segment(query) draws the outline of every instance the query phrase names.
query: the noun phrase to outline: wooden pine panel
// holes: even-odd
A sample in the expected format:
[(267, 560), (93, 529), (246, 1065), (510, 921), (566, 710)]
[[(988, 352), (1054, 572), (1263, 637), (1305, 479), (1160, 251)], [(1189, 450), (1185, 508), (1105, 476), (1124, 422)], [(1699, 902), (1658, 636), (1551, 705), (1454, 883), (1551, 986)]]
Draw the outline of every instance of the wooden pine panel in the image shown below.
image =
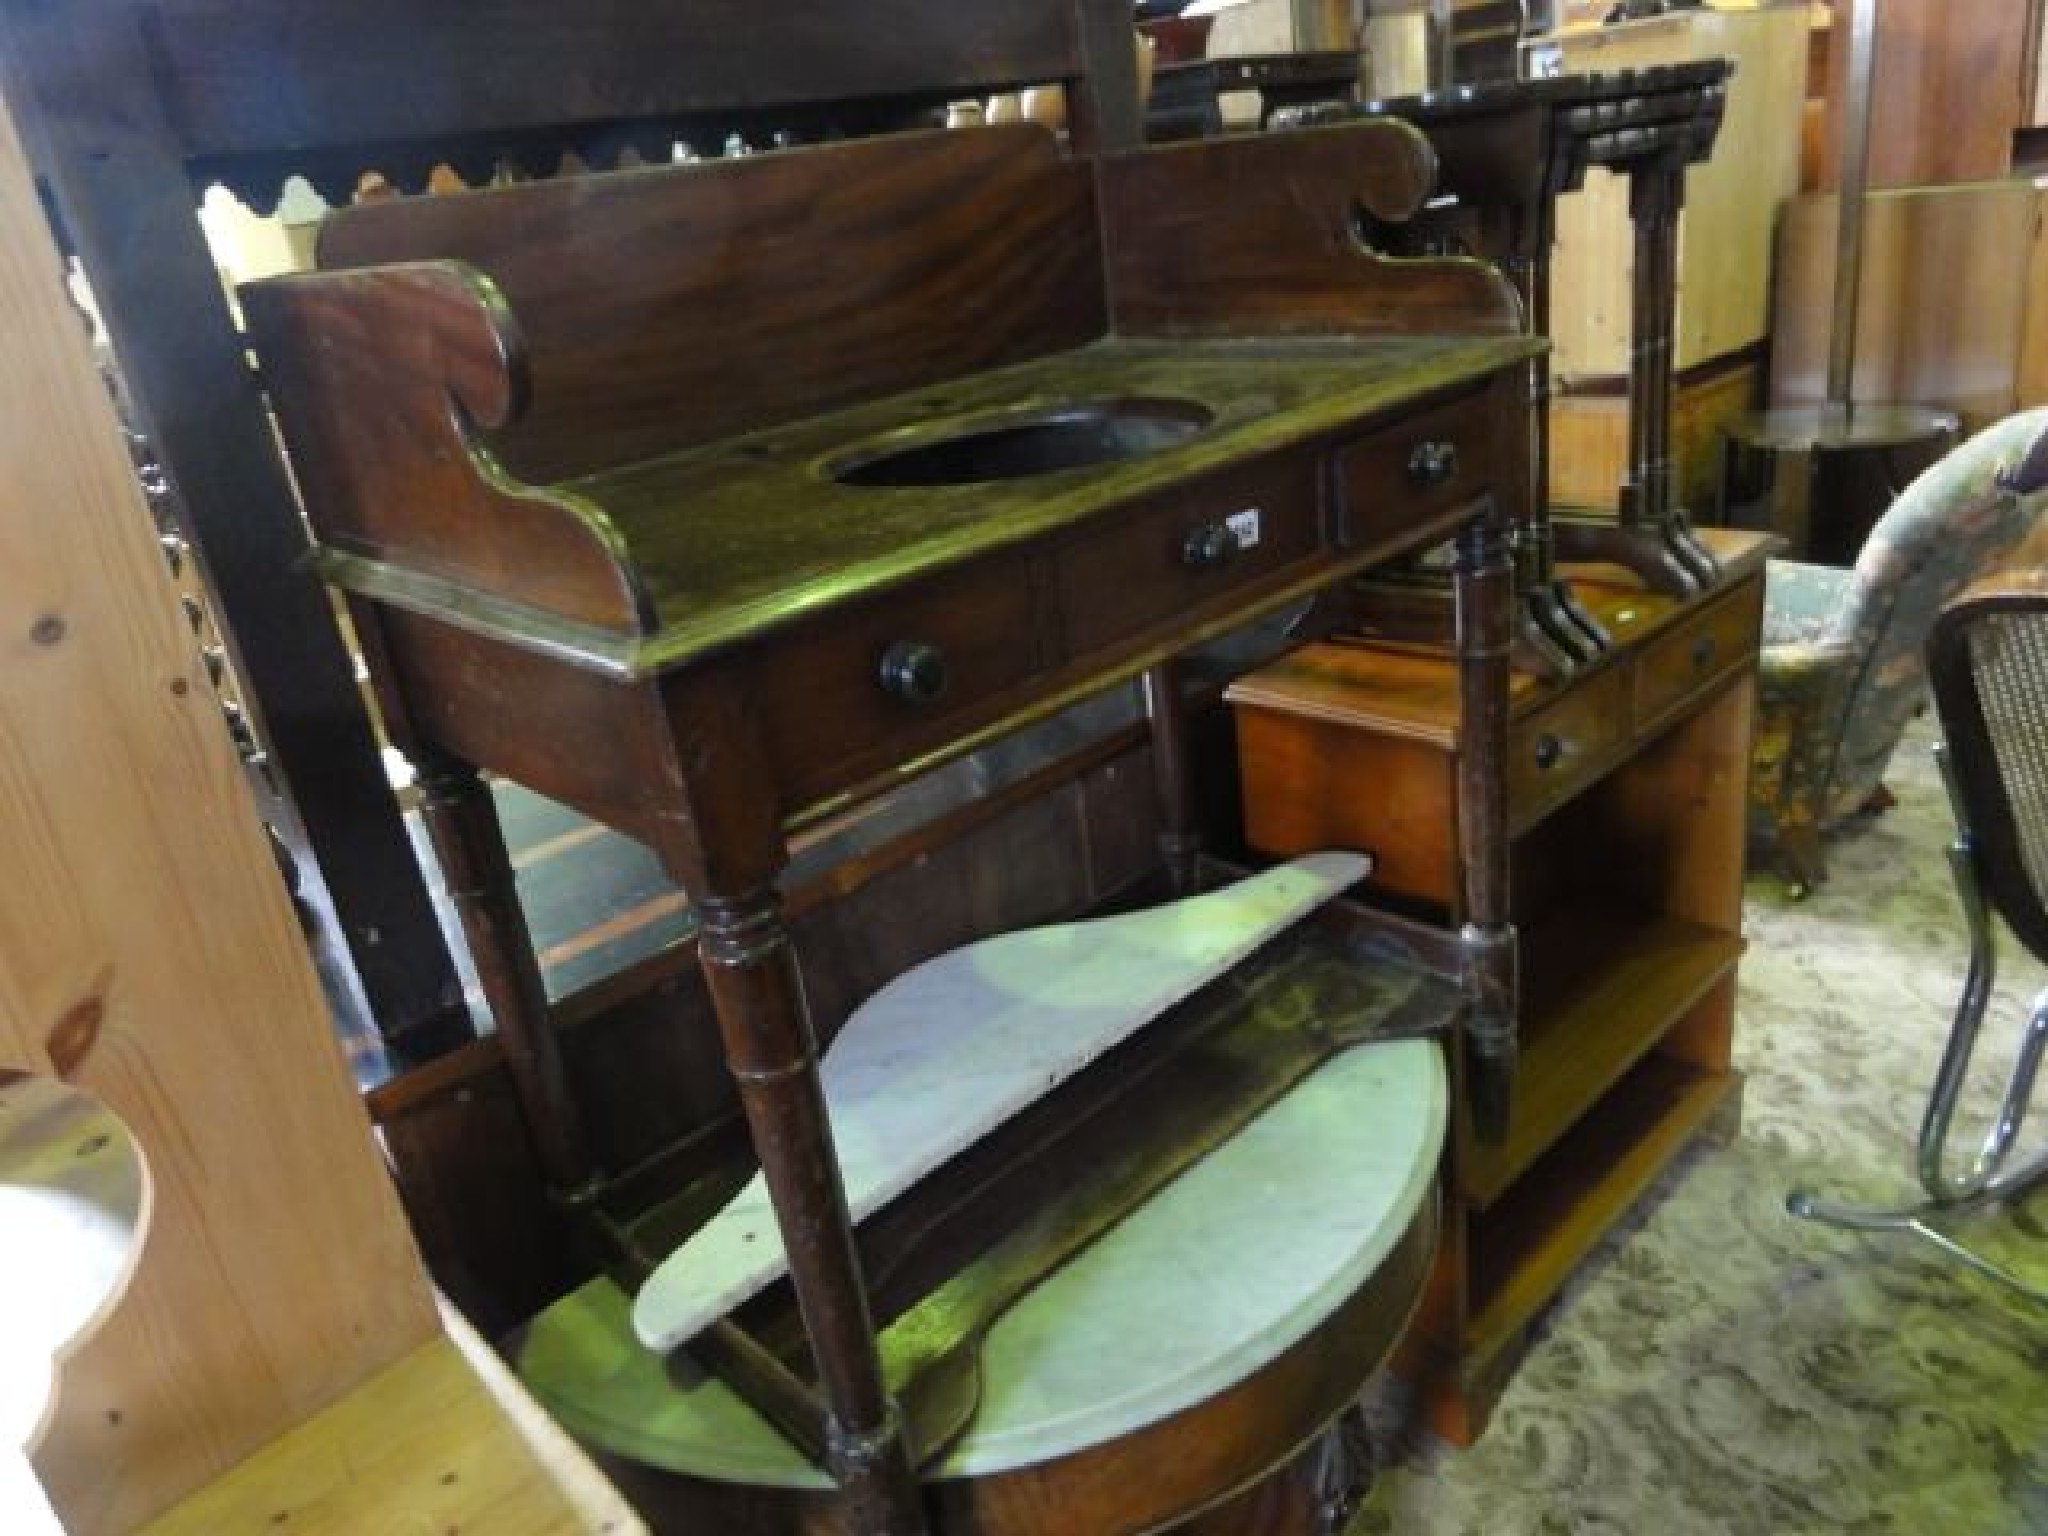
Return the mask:
[(127, 1529), (436, 1334), (432, 1301), (329, 1025), (326, 1007), (172, 585), (76, 311), (70, 305), (10, 120), (0, 117), (0, 488), (0, 844), (8, 848), (8, 878), (0, 884), (0, 1067), (56, 1075), (98, 1096), (128, 1124), (149, 1163), (148, 1232), (123, 1298), (67, 1359), (33, 1461), (73, 1536)]
[(372, 1532), (475, 1532), (498, 1536), (644, 1536), (644, 1526), (569, 1439), (526, 1394), (487, 1346), (450, 1313), (450, 1332), (416, 1350), (328, 1410), (311, 1419), (146, 1527), (142, 1536), (212, 1536), (241, 1531), (288, 1531), (294, 1536), (363, 1536)]
[[(2025, 410), (2048, 402), (2048, 240), (2041, 239), (2044, 223), (2048, 223), (2041, 205), (2037, 202), (2035, 235), (2029, 245), (2023, 290), (2024, 296), (2022, 331), (2020, 336), (2018, 373), (2015, 383), (2015, 408)], [(2048, 46), (2042, 49), (2043, 59), (2048, 61)]]
[[(1753, 355), (1740, 354), (1705, 365), (1676, 381), (1671, 423), (1675, 494), (1679, 504), (1699, 515), (1709, 515), (1719, 502), (1724, 432), (1761, 402), (1764, 367)], [(1616, 508), (1628, 464), (1626, 395), (1614, 393), (1553, 395), (1548, 407), (1551, 437), (1551, 496), (1554, 506)], [(1613, 380), (1617, 392), (1625, 386), (1625, 379)]]

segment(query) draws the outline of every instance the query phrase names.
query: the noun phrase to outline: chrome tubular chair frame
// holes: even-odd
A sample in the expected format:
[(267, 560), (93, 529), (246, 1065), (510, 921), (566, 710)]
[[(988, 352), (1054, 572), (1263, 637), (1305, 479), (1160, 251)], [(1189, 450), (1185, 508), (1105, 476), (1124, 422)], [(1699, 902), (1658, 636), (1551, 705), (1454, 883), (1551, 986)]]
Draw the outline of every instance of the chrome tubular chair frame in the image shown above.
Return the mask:
[(1996, 977), (1995, 914), (2035, 956), (2048, 960), (2048, 755), (2039, 748), (2048, 738), (2048, 571), (1997, 576), (1973, 587), (1941, 612), (1928, 642), (1929, 675), (1946, 742), (1936, 750), (1958, 830), (1947, 851), (1969, 935), (1968, 969), (1919, 1133), (1917, 1169), (1925, 1200), (1897, 1208), (1868, 1208), (1824, 1200), (1807, 1190), (1794, 1191), (1786, 1204), (1798, 1216), (1856, 1230), (1906, 1232), (1924, 1239), (1964, 1264), (2040, 1305), (2048, 1306), (2048, 1289), (1968, 1247), (1932, 1223), (2016, 1197), (2048, 1177), (2048, 1152), (2008, 1166), (2048, 1041), (2048, 987), (2032, 1000), (2011, 1075), (1977, 1154), (1962, 1171), (1951, 1171), (1951, 1135)]

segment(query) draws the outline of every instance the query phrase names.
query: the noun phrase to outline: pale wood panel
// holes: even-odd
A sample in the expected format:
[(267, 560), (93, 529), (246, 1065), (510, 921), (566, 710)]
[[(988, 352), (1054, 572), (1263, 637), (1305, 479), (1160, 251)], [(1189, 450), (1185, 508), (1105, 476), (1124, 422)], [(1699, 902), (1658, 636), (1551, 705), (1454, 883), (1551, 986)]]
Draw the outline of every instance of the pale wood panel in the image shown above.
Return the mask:
[(367, 1536), (372, 1533), (472, 1531), (489, 1536), (554, 1536), (571, 1532), (629, 1536), (646, 1528), (562, 1430), (549, 1420), (482, 1341), (450, 1310), (447, 1335), (420, 1348), (146, 1527), (145, 1536), (221, 1536), (237, 1532), (289, 1532), (293, 1536)]
[(2048, 29), (2048, 12), (2038, 0), (2029, 0), (2027, 8), (2027, 24), (2029, 28), (2029, 50), (2032, 67), (2026, 123), (2036, 125), (2048, 123), (2048, 46), (2044, 46), (2044, 29)]
[(149, 1163), (143, 1247), (123, 1298), (66, 1360), (32, 1459), (73, 1536), (127, 1529), (436, 1334), (432, 1299), (331, 1033), (323, 1000), (156, 542), (79, 318), (68, 302), (11, 122), (0, 117), (0, 480), (0, 845), (8, 850), (8, 878), (0, 883), (0, 1066), (60, 1076), (100, 1097), (133, 1130)]
[(2018, 373), (2015, 385), (2015, 408), (2025, 409), (2048, 402), (2048, 240), (2042, 237), (2048, 230), (2048, 201), (2037, 200), (2034, 236), (2029, 243), (2023, 302), (2023, 325), (2019, 345)]
[[(1865, 200), (1853, 399), (1865, 402), (1902, 402), (1954, 409), (1971, 430), (2014, 409), (2018, 397), (2030, 280), (2043, 196), (2025, 181), (1875, 191)], [(1823, 401), (1836, 276), (1837, 200), (1831, 195), (1801, 197), (1788, 206), (1781, 232), (1775, 288), (1771, 396), (1773, 405)]]
[[(2031, 83), (2025, 74), (2027, 5), (2016, 0), (1883, 0), (1877, 11), (1867, 186), (1878, 189), (1996, 178), (2011, 170), (2012, 131), (2025, 120)], [(1845, 99), (1849, 45), (1847, 0), (1841, 2), (1829, 49), (1829, 81), (1818, 185), (1829, 190), (1837, 185), (1840, 148), (1838, 114)]]
[[(1808, 12), (1802, 3), (1734, 12), (1701, 11), (1557, 36), (1565, 72), (1618, 69), (1724, 55), (1736, 61), (1727, 111), (1711, 160), (1690, 170), (1680, 229), (1674, 366), (1683, 369), (1755, 343), (1767, 333), (1772, 229), (1779, 205), (1799, 187), (1800, 117), (1805, 87)], [(1582, 190), (1559, 199), (1553, 273), (1553, 372), (1560, 378), (1627, 374), (1634, 245), (1626, 181), (1595, 169)]]

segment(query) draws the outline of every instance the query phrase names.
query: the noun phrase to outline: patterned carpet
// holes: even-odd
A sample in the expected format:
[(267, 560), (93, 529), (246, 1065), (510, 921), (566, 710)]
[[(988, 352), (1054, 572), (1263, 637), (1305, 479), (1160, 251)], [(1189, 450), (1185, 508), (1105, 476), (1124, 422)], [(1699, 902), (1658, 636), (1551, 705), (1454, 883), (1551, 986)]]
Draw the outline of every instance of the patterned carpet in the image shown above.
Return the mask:
[[(1831, 882), (1797, 905), (1766, 875), (1750, 879), (1736, 1052), (1748, 1080), (1742, 1135), (1729, 1147), (1696, 1149), (1598, 1253), (1554, 1309), (1478, 1446), (1459, 1453), (1415, 1430), (1399, 1387), (1378, 1389), (1369, 1404), (1378, 1479), (1348, 1533), (1484, 1533), (1488, 1536), (1726, 1536), (1730, 1533), (2048, 1533), (2048, 1316), (1907, 1237), (1856, 1235), (1789, 1218), (1783, 1197), (1796, 1184), (1877, 1202), (1912, 1196), (1911, 1146), (1963, 969), (1963, 932), (1942, 852), (1951, 829), (1924, 722), (1907, 738), (1888, 780), (1900, 804), (1830, 841)], [(1973, 1149), (2011, 1057), (2019, 1017), (2044, 976), (2009, 945), (1961, 1145)], [(1972, 1221), (1969, 1236), (2048, 1280), (2048, 1193), (2017, 1210)]]

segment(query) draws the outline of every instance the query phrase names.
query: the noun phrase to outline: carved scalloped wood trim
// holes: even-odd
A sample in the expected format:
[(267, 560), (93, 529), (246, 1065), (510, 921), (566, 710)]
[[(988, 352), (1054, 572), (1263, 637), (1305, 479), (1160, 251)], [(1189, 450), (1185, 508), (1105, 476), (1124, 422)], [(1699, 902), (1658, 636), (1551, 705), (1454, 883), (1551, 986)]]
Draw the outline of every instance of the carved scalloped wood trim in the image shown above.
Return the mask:
[[(649, 633), (655, 625), (652, 603), (617, 532), (600, 508), (570, 493), (525, 485), (500, 466), (476, 434), (512, 425), (526, 409), (529, 387), (525, 344), (516, 319), (489, 278), (458, 262), (422, 263), (281, 278), (245, 286), (241, 298), (309, 518), (322, 544), (365, 560), (400, 565), (474, 589), (482, 599), (523, 604), (574, 625), (630, 636)], [(476, 569), (476, 543), (456, 534), (479, 520), (494, 526), (495, 567)]]
[(1522, 306), (1510, 283), (1490, 264), (1459, 258), (1395, 259), (1370, 247), (1363, 232), (1373, 223), (1400, 223), (1419, 212), (1436, 185), (1436, 158), (1425, 137), (1405, 122), (1371, 120), (1288, 133), (1206, 141), (1101, 159), (1099, 172), (1115, 328), (1125, 335), (1512, 334), (1522, 329)]

